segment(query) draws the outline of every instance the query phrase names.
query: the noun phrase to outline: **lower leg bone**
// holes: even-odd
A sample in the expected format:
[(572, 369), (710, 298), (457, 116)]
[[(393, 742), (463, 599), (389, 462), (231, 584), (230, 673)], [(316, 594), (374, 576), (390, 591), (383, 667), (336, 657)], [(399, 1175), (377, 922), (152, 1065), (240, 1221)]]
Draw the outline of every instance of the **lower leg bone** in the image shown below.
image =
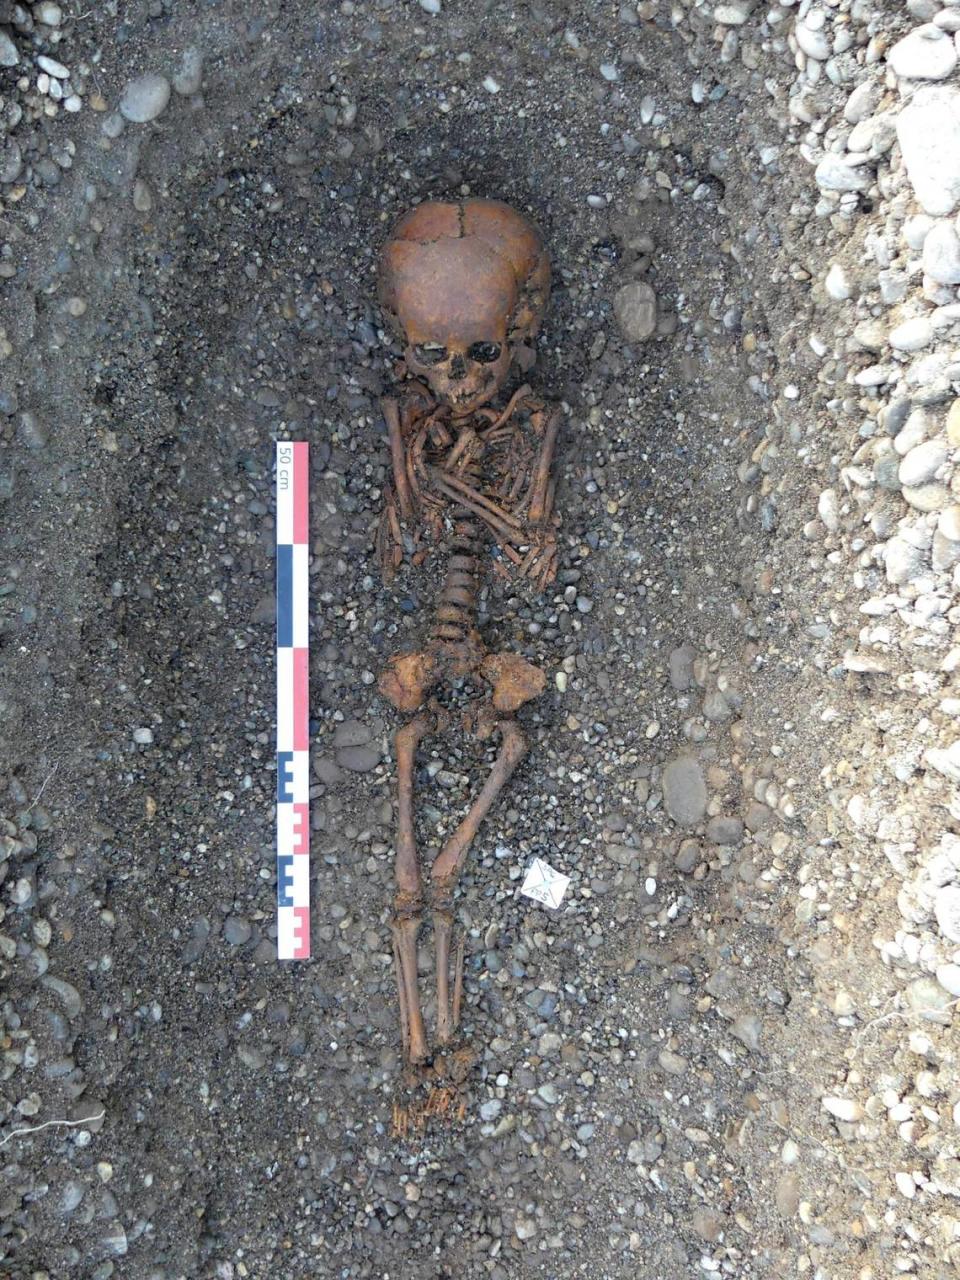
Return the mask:
[(419, 716), (398, 731), (395, 739), (397, 758), (398, 790), (398, 822), (396, 846), (396, 872), (397, 888), (393, 927), (402, 1035), (405, 1056), (413, 1063), (424, 1061), (428, 1053), (417, 985), (417, 940), (422, 910), (422, 885), (413, 824), (413, 779), (417, 746), (430, 729), (429, 717)]
[(528, 747), (523, 732), (514, 720), (500, 721), (501, 748), (493, 767), (478, 797), (460, 824), (447, 841), (434, 862), (431, 875), (434, 906), (433, 914), (436, 950), (438, 1011), (437, 1038), (440, 1045), (448, 1042), (459, 1021), (460, 1004), (462, 997), (462, 940), (458, 955), (458, 963), (455, 981), (452, 1020), (449, 999), (449, 954), (452, 925), (452, 899), (454, 888), (470, 847), (479, 827), (525, 754)]

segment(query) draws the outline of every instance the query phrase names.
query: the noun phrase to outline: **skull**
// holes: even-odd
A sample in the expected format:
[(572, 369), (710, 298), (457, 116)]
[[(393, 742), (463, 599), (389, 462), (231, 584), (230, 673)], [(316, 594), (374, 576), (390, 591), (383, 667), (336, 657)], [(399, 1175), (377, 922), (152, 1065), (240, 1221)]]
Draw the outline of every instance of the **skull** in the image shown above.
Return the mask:
[(393, 230), (383, 250), (379, 279), (380, 303), (389, 322), (403, 342), (407, 370), (428, 383), (437, 399), (451, 408), (454, 417), (466, 416), (490, 400), (502, 387), (514, 362), (524, 373), (535, 361), (534, 341), (550, 293), (550, 264), (538, 231), (527, 219), (500, 201), (471, 198), (460, 203), (424, 202), (403, 216)]

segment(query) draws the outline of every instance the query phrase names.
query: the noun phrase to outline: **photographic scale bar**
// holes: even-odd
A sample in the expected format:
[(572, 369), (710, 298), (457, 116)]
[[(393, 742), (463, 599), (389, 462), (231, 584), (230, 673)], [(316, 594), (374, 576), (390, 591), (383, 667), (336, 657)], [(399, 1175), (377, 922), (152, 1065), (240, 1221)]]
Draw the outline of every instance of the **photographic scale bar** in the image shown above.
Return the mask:
[(309, 445), (305, 442), (276, 442), (276, 667), (277, 685), (276, 722), (276, 766), (277, 944), (279, 960), (310, 958), (309, 767), (309, 595), (308, 565), (309, 547), (308, 469)]

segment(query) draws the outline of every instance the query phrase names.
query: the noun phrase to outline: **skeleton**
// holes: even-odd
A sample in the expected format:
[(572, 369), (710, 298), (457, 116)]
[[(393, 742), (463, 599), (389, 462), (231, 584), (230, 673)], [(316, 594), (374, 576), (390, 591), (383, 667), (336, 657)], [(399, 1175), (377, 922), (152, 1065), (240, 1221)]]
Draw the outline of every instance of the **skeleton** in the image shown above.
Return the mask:
[[(436, 546), (447, 558), (428, 640), (421, 650), (393, 655), (379, 678), (380, 693), (409, 718), (396, 734), (398, 813), (393, 941), (404, 1061), (416, 1068), (431, 1060), (417, 983), (417, 940), (425, 904), (431, 907), (435, 942), (437, 1011), (435, 1043), (443, 1053), (459, 1026), (463, 984), (463, 939), (457, 947), (451, 996), (450, 967), (454, 889), (480, 825), (526, 753), (528, 744), (514, 712), (544, 690), (545, 674), (515, 653), (487, 653), (476, 626), (476, 601), (482, 573), (489, 564), (506, 576), (527, 577), (542, 588), (555, 577), (557, 552), (552, 465), (560, 414), (523, 384), (501, 405), (493, 405), (514, 366), (527, 373), (535, 360), (534, 342), (549, 295), (550, 265), (537, 230), (521, 215), (498, 201), (473, 199), (459, 203), (425, 202), (402, 217), (385, 244), (380, 268), (380, 300), (385, 316), (405, 346), (401, 370), (411, 377), (400, 395), (382, 400), (393, 468), (378, 533), (378, 552), (387, 581), (404, 560), (405, 547), (417, 564)], [(452, 717), (440, 700), (446, 691), (464, 687), (484, 690), (461, 716), (462, 729), (484, 740), (499, 734), (499, 751), (490, 774), (468, 812), (437, 853), (425, 885), (415, 840), (414, 777), (417, 748), (423, 739), (446, 729)]]

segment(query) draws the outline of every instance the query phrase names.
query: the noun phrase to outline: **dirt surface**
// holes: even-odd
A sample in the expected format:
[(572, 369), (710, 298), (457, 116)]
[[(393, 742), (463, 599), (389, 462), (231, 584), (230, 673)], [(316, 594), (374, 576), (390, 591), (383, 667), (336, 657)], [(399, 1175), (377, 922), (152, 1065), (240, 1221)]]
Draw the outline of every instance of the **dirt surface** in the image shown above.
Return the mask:
[[(0, 71), (0, 93), (28, 109), (9, 129), (27, 165), (0, 212), (4, 342), (0, 385), (0, 751), (5, 984), (0, 1275), (20, 1278), (591, 1277), (947, 1276), (953, 1236), (932, 1201), (890, 1200), (892, 1169), (932, 1171), (935, 1148), (901, 1132), (829, 1108), (825, 1095), (902, 1094), (911, 1072), (895, 1056), (915, 1027), (897, 994), (916, 974), (882, 964), (878, 941), (901, 928), (897, 894), (915, 866), (860, 838), (852, 784), (885, 753), (923, 754), (913, 706), (926, 688), (850, 662), (865, 621), (840, 572), (873, 574), (821, 493), (862, 439), (863, 395), (808, 341), (812, 328), (830, 346), (821, 277), (853, 234), (839, 216), (813, 215), (817, 191), (785, 105), (796, 70), (779, 28), (752, 14), (738, 55), (724, 60), (709, 9), (662, 4), (408, 2), (263, 5), (165, 2), (64, 8), (54, 33), (8, 27), (25, 63), (41, 52), (87, 70), (82, 109), (33, 118), (22, 66)], [(373, 543), (389, 459), (377, 404), (397, 354), (375, 308), (375, 256), (392, 221), (416, 200), (496, 195), (535, 218), (554, 259), (553, 297), (532, 382), (565, 407), (558, 462), (562, 571), (547, 594), (492, 583), (481, 612), (489, 647), (512, 647), (550, 672), (547, 693), (522, 713), (532, 749), (472, 854), (457, 903), (467, 942), (464, 1036), (478, 1053), (463, 1117), (400, 1140), (391, 1129), (400, 1069), (389, 925), (393, 852), (392, 710), (376, 694), (376, 673), (426, 622), (435, 577), (430, 564), (383, 586)], [(274, 918), (273, 452), (275, 439), (309, 440), (312, 476), (313, 960), (277, 963)], [(459, 819), (493, 752), (446, 738), (422, 752), (420, 838), (427, 846)], [(944, 777), (906, 772), (914, 850), (956, 828)], [(113, 112), (127, 82), (146, 73), (187, 77), (153, 121), (130, 123)], [(657, 292), (657, 333), (635, 340), (613, 308), (620, 289), (642, 279)], [(517, 892), (534, 855), (572, 877), (562, 908), (548, 912)], [(939, 1009), (920, 1029), (945, 1039), (923, 1056), (944, 1116), (951, 1019)], [(856, 194), (864, 223), (881, 228), (876, 188)], [(203, 55), (199, 88), (189, 82), (190, 50)], [(55, 177), (40, 162), (71, 142)], [(433, 958), (424, 933), (424, 991)]]

